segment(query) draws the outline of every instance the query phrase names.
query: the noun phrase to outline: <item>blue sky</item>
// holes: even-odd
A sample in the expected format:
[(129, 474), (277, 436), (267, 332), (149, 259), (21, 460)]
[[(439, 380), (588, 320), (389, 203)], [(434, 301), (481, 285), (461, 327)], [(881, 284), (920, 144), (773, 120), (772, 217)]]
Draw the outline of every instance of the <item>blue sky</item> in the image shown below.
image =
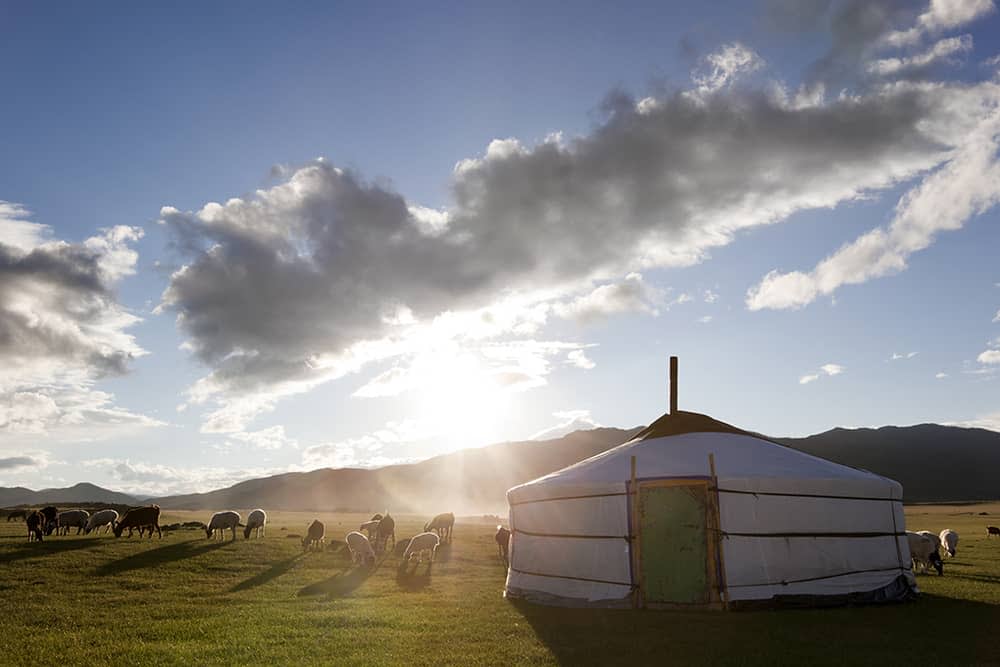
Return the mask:
[(45, 487), (85, 480), (138, 493), (202, 490), (270, 472), (420, 459), (440, 452), (596, 424), (626, 427), (649, 422), (666, 409), (666, 358), (681, 356), (681, 406), (772, 435), (805, 435), (833, 427), (944, 422), (1000, 429), (1000, 273), (998, 265), (998, 13), (992, 2), (931, 3), (819, 2), (574, 5), (531, 3), (500, 7), (460, 7), (427, 3), (165, 6), (0, 3), (0, 129), (0, 362), (0, 484)]

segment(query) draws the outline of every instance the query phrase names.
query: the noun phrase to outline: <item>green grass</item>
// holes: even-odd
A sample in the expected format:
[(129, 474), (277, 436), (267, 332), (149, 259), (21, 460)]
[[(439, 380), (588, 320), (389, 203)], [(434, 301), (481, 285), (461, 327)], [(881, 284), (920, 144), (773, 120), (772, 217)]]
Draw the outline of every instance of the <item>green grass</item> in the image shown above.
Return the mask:
[[(399, 576), (397, 556), (388, 556), (370, 576), (350, 568), (347, 554), (338, 550), (303, 553), (299, 541), (285, 535), (303, 532), (311, 514), (273, 513), (264, 540), (211, 542), (199, 531), (178, 531), (158, 540), (87, 536), (51, 537), (41, 544), (28, 544), (22, 523), (0, 523), (0, 638), (0, 664), (143, 664), (463, 664), (811, 664), (1000, 664), (1000, 540), (986, 540), (984, 525), (1000, 522), (1000, 505), (908, 507), (908, 528), (935, 530), (950, 526), (962, 535), (957, 559), (946, 559), (945, 577), (919, 576), (924, 595), (914, 603), (877, 607), (735, 613), (558, 609), (511, 603), (502, 597), (504, 575), (492, 537), (495, 523), (459, 519), (452, 548), (442, 548), (429, 576), (424, 565), (416, 575)], [(322, 515), (329, 538), (341, 539), (364, 518), (357, 515)], [(396, 533), (401, 537), (417, 532), (421, 518), (401, 516)], [(165, 512), (162, 523), (208, 518), (205, 513)]]

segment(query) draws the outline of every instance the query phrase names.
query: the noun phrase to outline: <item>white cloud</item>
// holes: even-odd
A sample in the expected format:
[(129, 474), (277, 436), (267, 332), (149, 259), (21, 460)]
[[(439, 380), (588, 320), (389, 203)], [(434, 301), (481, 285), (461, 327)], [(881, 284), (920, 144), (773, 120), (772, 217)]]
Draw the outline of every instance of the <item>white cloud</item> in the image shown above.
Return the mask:
[(970, 34), (939, 40), (927, 51), (908, 57), (894, 57), (877, 60), (869, 64), (868, 71), (879, 76), (889, 76), (916, 69), (925, 68), (937, 62), (956, 63), (952, 56), (961, 53), (969, 53), (973, 47), (973, 40)]
[(807, 384), (817, 380), (823, 375), (830, 376), (834, 376), (844, 373), (845, 367), (839, 364), (831, 363), (823, 364), (819, 369), (819, 373), (808, 374), (804, 375), (799, 378), (799, 384)]
[(910, 359), (917, 356), (918, 352), (913, 352), (903, 353), (899, 353), (893, 352), (888, 360), (892, 361)]
[(704, 291), (703, 299), (705, 303), (715, 303), (719, 298), (718, 294), (710, 289)]
[(0, 434), (23, 441), (35, 437), (90, 440), (162, 423), (114, 405), (112, 394), (93, 389), (97, 380), (126, 372), (132, 359), (146, 353), (126, 330), (140, 321), (117, 302), (113, 290), (122, 278), (133, 273), (138, 254), (130, 246), (142, 236), (140, 228), (118, 227), (101, 230), (100, 234), (75, 244), (51, 238), (49, 227), (29, 220), (29, 213), (20, 205), (0, 201)]
[(756, 71), (765, 65), (763, 59), (752, 50), (737, 41), (723, 47), (718, 51), (708, 55), (704, 60), (711, 70), (706, 73), (692, 73), (692, 80), (696, 87), (697, 96), (702, 96), (717, 92), (731, 85), (739, 76)]
[(572, 365), (587, 370), (592, 369), (597, 366), (593, 361), (588, 358), (583, 350), (572, 350), (567, 355), (567, 361)]
[(706, 315), (697, 319), (697, 322), (700, 323), (705, 324), (710, 323), (713, 319), (714, 318), (710, 315)]
[(937, 379), (943, 379), (948, 377), (948, 374), (943, 372), (939, 372), (933, 376)]
[(961, 228), (968, 219), (994, 206), (1000, 198), (1000, 165), (997, 161), (997, 151), (1000, 146), (1000, 88), (993, 84), (984, 84), (983, 95), (978, 101), (966, 100), (985, 111), (945, 165), (931, 173), (899, 200), (892, 223), (885, 229), (875, 229), (842, 247), (808, 273), (797, 271), (783, 274), (772, 271), (747, 292), (746, 303), (751, 310), (797, 308), (807, 305), (821, 295), (829, 295), (843, 285), (856, 284), (904, 270), (908, 256), (931, 245), (937, 233)]
[(982, 364), (1000, 364), (1000, 349), (990, 349), (992, 350), (987, 350), (978, 355), (977, 361)]
[(587, 294), (582, 295), (567, 303), (557, 303), (554, 307), (554, 313), (561, 317), (587, 323), (625, 313), (641, 313), (655, 316), (660, 314), (655, 305), (663, 301), (663, 292), (645, 282), (639, 273), (629, 273), (622, 282), (603, 284)]
[(926, 11), (919, 15), (914, 26), (905, 30), (888, 32), (884, 38), (885, 43), (891, 46), (909, 46), (919, 42), (924, 35), (931, 35), (963, 26), (991, 13), (996, 9), (992, 0), (931, 0)]
[(1000, 322), (1000, 310), (998, 310), (996, 314), (992, 320), (992, 322), (997, 323), (995, 322)]

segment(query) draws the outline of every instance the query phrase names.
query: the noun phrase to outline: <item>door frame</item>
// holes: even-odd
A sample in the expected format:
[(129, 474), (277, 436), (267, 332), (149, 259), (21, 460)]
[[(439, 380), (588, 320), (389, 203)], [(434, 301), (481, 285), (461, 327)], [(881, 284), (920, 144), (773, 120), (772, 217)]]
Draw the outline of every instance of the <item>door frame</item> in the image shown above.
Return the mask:
[[(633, 556), (633, 581), (637, 588), (642, 607), (647, 608), (687, 609), (702, 608), (723, 609), (720, 584), (720, 543), (717, 537), (719, 533), (718, 490), (711, 478), (701, 477), (679, 477), (677, 478), (641, 478), (636, 480), (635, 488), (629, 490), (632, 501), (630, 510)], [(645, 593), (646, 589), (642, 565), (642, 521), (639, 513), (640, 493), (643, 488), (669, 487), (702, 487), (705, 491), (706, 584), (708, 588), (708, 602), (691, 604), (656, 601), (647, 601)]]

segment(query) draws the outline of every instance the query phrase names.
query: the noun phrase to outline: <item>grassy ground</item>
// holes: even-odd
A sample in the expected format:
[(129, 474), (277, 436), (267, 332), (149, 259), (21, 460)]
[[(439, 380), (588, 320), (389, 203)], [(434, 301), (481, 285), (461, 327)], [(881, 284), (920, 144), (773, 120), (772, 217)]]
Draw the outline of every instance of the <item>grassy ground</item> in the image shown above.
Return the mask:
[[(907, 509), (910, 530), (953, 528), (962, 535), (957, 558), (946, 560), (945, 577), (919, 576), (923, 597), (914, 603), (879, 607), (733, 613), (554, 609), (507, 602), (502, 596), (504, 574), (492, 537), (496, 522), (459, 519), (452, 548), (442, 548), (431, 573), (399, 574), (399, 556), (389, 555), (369, 576), (351, 568), (346, 553), (338, 550), (303, 553), (298, 538), (313, 514), (273, 513), (264, 540), (206, 541), (203, 531), (185, 530), (149, 540), (87, 536), (51, 537), (41, 544), (28, 544), (22, 523), (0, 523), (0, 637), (0, 664), (143, 664), (437, 664), (710, 664), (1000, 664), (1000, 540), (985, 538), (986, 523), (1000, 525), (1000, 504), (971, 506), (917, 506)], [(341, 539), (367, 516), (322, 514), (329, 538)], [(402, 537), (416, 533), (423, 518), (400, 516), (396, 534)], [(205, 513), (164, 512), (162, 523), (208, 519)]]

